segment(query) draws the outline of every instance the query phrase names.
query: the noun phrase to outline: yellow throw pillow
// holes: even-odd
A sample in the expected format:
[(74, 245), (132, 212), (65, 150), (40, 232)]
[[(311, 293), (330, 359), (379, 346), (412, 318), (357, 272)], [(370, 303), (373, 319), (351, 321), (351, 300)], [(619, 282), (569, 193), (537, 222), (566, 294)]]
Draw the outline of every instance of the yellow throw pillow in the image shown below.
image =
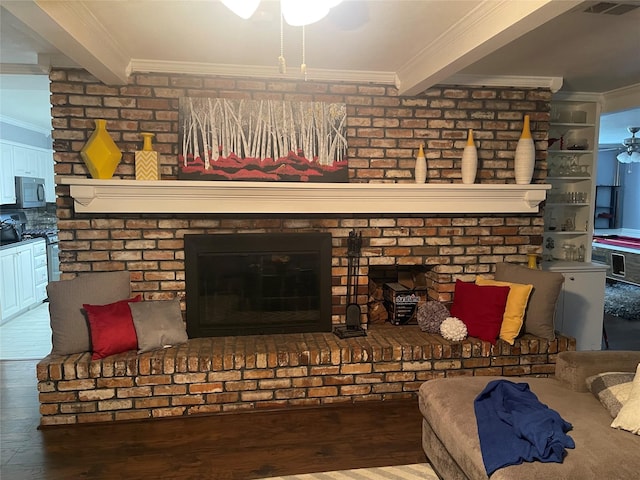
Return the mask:
[(492, 280), (477, 275), (475, 285), (506, 286), (510, 287), (502, 323), (500, 331), (499, 338), (512, 345), (520, 332), (524, 321), (524, 317), (529, 298), (533, 289), (533, 285), (529, 284), (522, 284)]

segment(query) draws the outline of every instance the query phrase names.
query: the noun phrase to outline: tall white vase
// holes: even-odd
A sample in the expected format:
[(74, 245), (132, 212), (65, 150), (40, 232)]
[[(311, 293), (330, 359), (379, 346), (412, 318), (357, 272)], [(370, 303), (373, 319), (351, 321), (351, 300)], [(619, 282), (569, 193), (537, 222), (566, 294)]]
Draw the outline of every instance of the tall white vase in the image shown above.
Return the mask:
[(415, 183), (425, 183), (426, 179), (427, 170), (426, 165), (426, 160), (423, 149), (423, 147), (421, 144), (417, 158), (416, 156), (415, 171), (414, 173), (415, 177)]
[(533, 176), (535, 161), (535, 148), (530, 129), (529, 115), (525, 115), (524, 120), (524, 124), (521, 136), (518, 142), (515, 153), (514, 164), (515, 176), (516, 184), (529, 184), (531, 181)]
[(473, 137), (473, 130), (469, 128), (468, 134), (467, 143), (463, 151), (461, 168), (462, 180), (462, 184), (471, 184), (475, 183), (477, 172), (477, 151)]

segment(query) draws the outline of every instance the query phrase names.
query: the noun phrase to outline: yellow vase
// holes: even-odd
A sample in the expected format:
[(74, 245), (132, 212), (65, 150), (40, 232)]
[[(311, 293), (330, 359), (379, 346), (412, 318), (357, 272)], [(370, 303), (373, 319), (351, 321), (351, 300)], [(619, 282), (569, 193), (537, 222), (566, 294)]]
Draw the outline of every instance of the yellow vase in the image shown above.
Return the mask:
[(143, 150), (135, 152), (135, 172), (136, 180), (159, 180), (159, 169), (158, 152), (154, 151), (152, 147), (152, 139), (155, 134), (147, 132), (142, 132), (141, 135), (143, 138)]
[(122, 157), (122, 153), (113, 140), (106, 129), (106, 120), (102, 119), (95, 119), (96, 128), (81, 151), (81, 156), (93, 179), (110, 179), (113, 175)]
[(141, 134), (140, 134), (143, 138), (143, 151), (153, 151), (152, 144), (152, 140), (155, 135), (155, 134), (147, 132), (141, 132)]

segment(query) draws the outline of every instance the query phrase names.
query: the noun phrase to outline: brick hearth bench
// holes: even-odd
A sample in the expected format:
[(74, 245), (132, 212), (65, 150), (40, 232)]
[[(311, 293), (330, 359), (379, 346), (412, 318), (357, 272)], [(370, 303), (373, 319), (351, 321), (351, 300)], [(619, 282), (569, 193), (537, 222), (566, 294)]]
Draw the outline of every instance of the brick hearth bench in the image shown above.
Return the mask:
[(92, 362), (90, 353), (61, 356), (48, 356), (38, 363), (37, 371), (41, 418), (41, 426), (131, 420), (271, 408), (284, 408), (372, 400), (386, 400), (415, 397), (420, 386), (425, 381), (438, 377), (471, 375), (546, 376), (553, 374), (557, 352), (575, 349), (575, 339), (561, 336), (552, 342), (526, 334), (512, 346), (500, 340), (495, 345), (473, 338), (460, 342), (450, 342), (437, 335), (422, 333), (417, 326), (395, 327), (387, 325), (370, 328), (368, 336), (342, 340), (330, 333), (205, 338), (191, 339), (184, 345), (140, 354), (132, 351)]

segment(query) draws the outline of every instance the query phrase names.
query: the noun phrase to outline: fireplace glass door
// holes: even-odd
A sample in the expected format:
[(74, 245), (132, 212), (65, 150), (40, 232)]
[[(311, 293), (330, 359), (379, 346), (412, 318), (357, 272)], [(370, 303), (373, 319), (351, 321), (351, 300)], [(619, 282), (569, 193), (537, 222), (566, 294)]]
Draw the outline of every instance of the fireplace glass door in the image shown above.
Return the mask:
[(306, 233), (302, 234), (255, 234), (185, 235), (187, 326), (189, 337), (195, 337), (331, 331), (331, 235), (324, 233)]

